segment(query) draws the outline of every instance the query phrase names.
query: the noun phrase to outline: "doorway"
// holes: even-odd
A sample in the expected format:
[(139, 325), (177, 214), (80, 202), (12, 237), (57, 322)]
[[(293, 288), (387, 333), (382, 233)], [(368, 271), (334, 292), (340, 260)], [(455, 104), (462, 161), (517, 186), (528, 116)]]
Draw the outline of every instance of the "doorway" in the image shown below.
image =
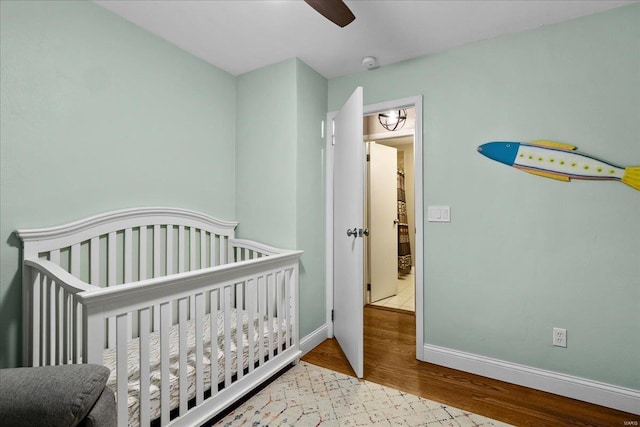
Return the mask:
[(367, 156), (367, 172), (365, 206), (365, 226), (371, 233), (369, 239), (365, 240), (365, 303), (380, 308), (415, 312), (415, 237), (414, 152), (415, 108), (404, 108), (400, 109), (365, 115), (363, 125)]
[[(344, 223), (342, 208), (334, 210), (334, 191), (341, 190), (340, 204), (350, 194), (353, 201), (349, 204), (363, 206), (362, 198), (365, 192), (345, 192), (342, 185), (358, 180), (361, 173), (364, 177), (364, 149), (362, 157), (351, 157), (349, 163), (340, 167), (336, 166), (341, 161), (333, 151), (342, 145), (338, 142), (337, 118), (343, 115), (344, 109), (359, 90), (362, 100), (362, 88), (357, 88), (354, 94), (341, 110), (332, 112), (327, 115), (328, 128), (333, 127), (333, 132), (327, 132), (326, 149), (326, 198), (327, 286), (326, 290), (327, 308), (326, 316), (327, 336), (331, 338), (337, 335), (338, 329), (351, 333), (354, 341), (360, 349), (362, 345), (362, 309), (366, 302), (366, 284), (363, 279), (364, 261), (361, 251), (360, 260), (344, 266), (340, 255), (333, 256), (338, 244), (343, 245), (344, 231), (351, 227), (364, 220), (364, 212)], [(362, 118), (367, 115), (405, 108), (413, 108), (415, 112), (414, 141), (413, 148), (415, 205), (413, 210), (415, 218), (415, 251), (411, 254), (415, 259), (414, 279), (415, 283), (415, 324), (415, 358), (424, 362), (423, 258), (423, 191), (422, 96), (411, 97), (364, 106), (352, 120), (360, 123), (355, 126), (360, 128), (360, 145), (364, 135), (362, 124)], [(346, 307), (338, 306), (344, 299), (344, 292), (354, 286), (359, 287), (359, 293), (353, 301), (359, 301)], [(341, 283), (337, 284), (334, 274), (342, 273), (342, 268), (352, 271), (360, 270), (360, 280), (346, 280), (341, 276)], [(353, 322), (344, 316), (346, 309), (347, 315), (360, 314)], [(357, 246), (357, 238), (349, 241)], [(360, 162), (361, 158), (363, 167), (354, 167)], [(336, 310), (335, 321), (333, 315), (334, 307)], [(334, 175), (338, 171), (344, 175)], [(358, 140), (356, 132), (354, 141)], [(362, 357), (360, 352), (360, 367)]]

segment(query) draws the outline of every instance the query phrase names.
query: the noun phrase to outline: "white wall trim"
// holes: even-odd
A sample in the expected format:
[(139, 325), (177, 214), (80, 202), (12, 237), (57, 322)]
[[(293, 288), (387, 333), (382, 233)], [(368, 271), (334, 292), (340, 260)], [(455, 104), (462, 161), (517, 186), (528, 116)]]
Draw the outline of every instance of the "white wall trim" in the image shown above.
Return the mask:
[(640, 415), (640, 391), (564, 374), (523, 365), (434, 345), (424, 344), (424, 351), (425, 361), (431, 363), (535, 389), (615, 409)]
[(324, 324), (312, 332), (301, 339), (299, 346), (303, 356), (321, 343), (328, 338), (328, 331), (327, 326), (328, 325)]
[(325, 192), (325, 201), (326, 209), (325, 213), (326, 223), (326, 239), (326, 254), (325, 258), (326, 262), (326, 316), (327, 334), (329, 338), (333, 338), (333, 323), (332, 319), (333, 301), (333, 240), (333, 151), (332, 147), (333, 125), (333, 119), (337, 116), (338, 111), (327, 113), (326, 151), (325, 174), (326, 183)]

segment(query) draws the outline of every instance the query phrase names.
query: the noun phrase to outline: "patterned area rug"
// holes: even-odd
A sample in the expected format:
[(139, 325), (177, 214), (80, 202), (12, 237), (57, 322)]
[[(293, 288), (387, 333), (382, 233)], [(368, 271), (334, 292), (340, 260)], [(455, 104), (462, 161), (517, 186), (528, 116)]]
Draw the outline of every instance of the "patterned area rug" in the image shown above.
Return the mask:
[(385, 426), (507, 426), (509, 425), (481, 416), (367, 381), (359, 381), (355, 378), (310, 364), (304, 362), (300, 362), (258, 393), (218, 422), (216, 426), (366, 426), (374, 425)]

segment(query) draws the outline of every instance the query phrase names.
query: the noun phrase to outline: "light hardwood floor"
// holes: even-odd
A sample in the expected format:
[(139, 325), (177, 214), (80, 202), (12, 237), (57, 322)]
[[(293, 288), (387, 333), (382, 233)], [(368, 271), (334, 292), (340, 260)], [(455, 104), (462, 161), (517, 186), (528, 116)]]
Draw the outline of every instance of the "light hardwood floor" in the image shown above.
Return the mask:
[[(518, 426), (612, 426), (639, 425), (640, 416), (627, 413), (475, 375), (415, 360), (415, 316), (406, 312), (397, 312), (366, 306), (364, 312), (365, 331), (364, 344), (365, 361), (364, 368), (365, 379), (374, 382)], [(349, 375), (354, 375), (344, 355), (334, 339), (325, 341), (303, 357), (304, 361)]]

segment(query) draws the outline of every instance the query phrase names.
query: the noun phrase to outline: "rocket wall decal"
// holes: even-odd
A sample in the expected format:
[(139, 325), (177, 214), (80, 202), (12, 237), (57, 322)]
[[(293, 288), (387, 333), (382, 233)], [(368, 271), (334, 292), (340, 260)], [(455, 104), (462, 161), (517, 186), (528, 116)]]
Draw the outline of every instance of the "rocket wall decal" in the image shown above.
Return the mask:
[(635, 189), (640, 191), (640, 166), (618, 166), (583, 153), (575, 151), (576, 146), (558, 142), (541, 140), (526, 143), (522, 142), (489, 142), (478, 147), (478, 151), (488, 158), (536, 175), (567, 182), (572, 179), (593, 180), (610, 180), (619, 181)]

